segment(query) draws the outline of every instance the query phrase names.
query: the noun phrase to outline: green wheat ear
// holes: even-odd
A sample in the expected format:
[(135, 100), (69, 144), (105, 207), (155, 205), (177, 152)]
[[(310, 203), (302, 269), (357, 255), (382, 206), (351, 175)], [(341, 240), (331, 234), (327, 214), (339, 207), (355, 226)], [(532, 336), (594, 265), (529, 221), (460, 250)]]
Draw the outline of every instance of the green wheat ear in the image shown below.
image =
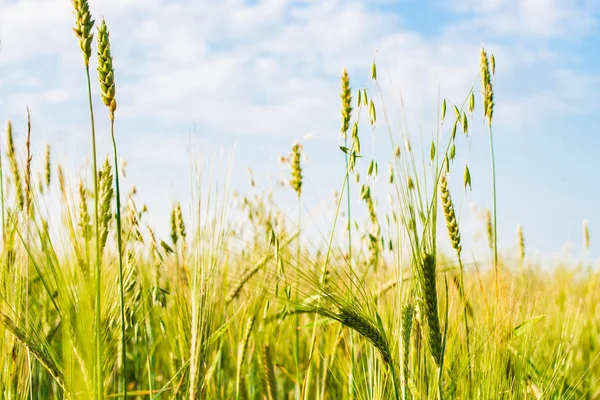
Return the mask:
[(341, 129), (342, 137), (346, 138), (349, 127), (352, 109), (351, 102), (351, 91), (349, 78), (348, 73), (346, 68), (343, 68), (342, 72), (341, 83), (341, 91), (340, 96), (342, 101), (341, 116), (342, 114)]
[(523, 230), (521, 225), (517, 225), (517, 241), (519, 249), (519, 261), (522, 263), (524, 261), (525, 255), (525, 243)]
[(12, 122), (8, 120), (7, 129), (7, 154), (14, 183), (16, 197), (19, 209), (23, 210), (25, 203), (25, 198), (23, 192), (23, 186), (21, 178), (20, 169), (18, 164), (16, 151), (13, 134), (12, 126)]
[(112, 121), (114, 118), (114, 113), (117, 108), (117, 104), (115, 96), (116, 87), (115, 86), (113, 61), (110, 46), (109, 33), (104, 19), (102, 19), (101, 24), (98, 30), (98, 77), (100, 84), (103, 103), (109, 108), (109, 115)]
[(303, 175), (302, 177), (301, 159), (301, 151), (302, 147), (299, 143), (294, 143), (292, 147), (291, 155), (290, 159), (291, 169), (291, 179), (289, 183), (292, 188), (296, 193), (298, 197), (301, 197), (302, 183)]
[(80, 48), (83, 53), (84, 64), (86, 68), (89, 67), (89, 60), (91, 56), (91, 44), (93, 39), (93, 35), (91, 32), (95, 21), (91, 19), (91, 14), (89, 10), (89, 5), (87, 0), (73, 0), (72, 2), (76, 19), (76, 23), (73, 30), (79, 40)]
[(442, 352), (442, 337), (439, 320), (438, 311), (438, 306), (436, 276), (436, 260), (434, 254), (424, 254), (422, 261), (422, 270), (423, 278), (421, 290), (423, 295), (421, 305), (425, 317), (427, 326), (428, 342), (432, 356), (437, 366), (441, 366)]
[(584, 219), (583, 224), (583, 236), (584, 248), (587, 250), (589, 250), (590, 244), (590, 237), (588, 221)]
[(446, 226), (453, 249), (456, 251), (458, 256), (460, 257), (461, 251), (461, 241), (459, 229), (453, 204), (448, 187), (446, 175), (442, 175), (440, 179), (440, 194), (446, 222)]

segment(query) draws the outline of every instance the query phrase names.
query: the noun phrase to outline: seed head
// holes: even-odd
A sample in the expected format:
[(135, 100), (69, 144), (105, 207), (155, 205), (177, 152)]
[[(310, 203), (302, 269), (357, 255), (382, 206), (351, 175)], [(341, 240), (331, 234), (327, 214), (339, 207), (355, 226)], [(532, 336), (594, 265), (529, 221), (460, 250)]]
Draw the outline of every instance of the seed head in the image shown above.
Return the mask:
[(487, 233), (488, 239), (488, 243), (491, 250), (493, 247), (493, 225), (492, 220), (491, 213), (489, 209), (486, 209), (485, 215), (486, 221)]
[(421, 294), (422, 294), (421, 309), (424, 315), (426, 321), (429, 347), (433, 358), (437, 366), (441, 365), (442, 349), (442, 337), (440, 327), (438, 311), (438, 304), (436, 284), (436, 264), (435, 256), (431, 254), (424, 254), (422, 261), (422, 271)]
[(482, 48), (481, 51), (480, 63), (481, 67), (481, 73), (482, 93), (483, 99), (484, 117), (488, 119), (488, 123), (491, 125), (493, 114), (494, 100), (494, 96), (491, 79), (490, 67), (487, 54), (484, 48)]
[(51, 149), (50, 144), (46, 144), (45, 149), (45, 182), (46, 188), (49, 188), (51, 181)]
[(407, 385), (408, 380), (409, 376), (409, 361), (410, 341), (412, 329), (412, 325), (414, 312), (414, 308), (412, 304), (406, 304), (402, 310), (402, 346), (403, 350), (402, 354), (403, 368), (403, 384)]
[(82, 234), (83, 238), (87, 241), (89, 241), (91, 237), (91, 219), (88, 208), (87, 201), (87, 195), (85, 187), (82, 181), (80, 181), (79, 186), (79, 195), (80, 199), (79, 204), (79, 219), (78, 224)]
[(342, 71), (341, 84), (341, 91), (340, 95), (342, 103), (341, 112), (342, 117), (341, 130), (342, 135), (345, 139), (348, 132), (351, 115), (352, 108), (351, 103), (351, 91), (348, 73), (345, 67)]
[(22, 184), (14, 141), (12, 129), (12, 125), (11, 121), (8, 121), (7, 130), (7, 155), (9, 160), (11, 172), (13, 176), (16, 197), (19, 208), (22, 210), (25, 204), (25, 197), (24, 197)]
[(445, 175), (442, 175), (440, 179), (440, 194), (446, 222), (446, 225), (452, 246), (460, 258), (461, 248), (461, 242), (459, 229), (453, 204), (447, 184), (447, 179)]
[(302, 169), (300, 160), (301, 156), (302, 147), (299, 143), (294, 143), (291, 152), (290, 156), (291, 172), (291, 179), (289, 183), (292, 188), (296, 193), (299, 198), (301, 196), (302, 186), (302, 180), (303, 178), (302, 173)]
[(177, 232), (179, 237), (181, 237), (185, 242), (186, 235), (186, 231), (184, 222), (183, 217), (183, 215), (180, 203), (178, 202), (175, 206), (174, 213), (175, 211), (175, 216)]
[(83, 58), (85, 67), (89, 68), (89, 60), (91, 56), (91, 45), (93, 38), (93, 34), (91, 33), (94, 23), (94, 19), (93, 21), (89, 9), (89, 5), (87, 0), (72, 0), (76, 22), (73, 30), (79, 40), (80, 48), (83, 54)]
[(107, 157), (101, 169), (98, 173), (99, 175), (98, 179), (100, 203), (100, 250), (104, 249), (108, 236), (109, 225), (112, 218), (111, 203), (113, 195), (113, 180), (112, 169)]
[(525, 255), (525, 246), (523, 230), (521, 225), (517, 225), (517, 240), (519, 248), (519, 261), (522, 263), (524, 259)]
[(104, 19), (102, 19), (101, 24), (98, 30), (98, 77), (100, 85), (102, 99), (104, 103), (109, 109), (109, 115), (111, 119), (114, 119), (114, 113), (117, 108), (117, 103), (115, 97), (115, 86), (113, 61), (110, 46), (109, 33)]
[(177, 221), (175, 208), (173, 208), (171, 214), (171, 220), (170, 218), (171, 226), (171, 238), (173, 245), (176, 245), (179, 237), (178, 232), (177, 225)]
[(587, 250), (589, 250), (590, 244), (590, 236), (588, 222), (589, 221), (585, 220), (583, 222), (583, 236), (584, 248)]

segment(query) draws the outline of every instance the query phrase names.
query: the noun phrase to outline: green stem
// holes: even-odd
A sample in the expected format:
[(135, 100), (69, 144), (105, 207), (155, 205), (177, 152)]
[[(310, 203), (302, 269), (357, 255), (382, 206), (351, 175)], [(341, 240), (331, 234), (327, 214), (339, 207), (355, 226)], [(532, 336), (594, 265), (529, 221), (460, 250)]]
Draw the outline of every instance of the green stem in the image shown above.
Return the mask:
[(121, 342), (122, 364), (123, 399), (127, 399), (126, 353), (125, 318), (124, 301), (123, 276), (122, 249), (121, 209), (120, 198), (119, 175), (117, 149), (114, 131), (114, 117), (111, 112), (111, 133), (113, 149), (115, 174), (115, 186), (116, 208), (115, 214), (117, 227), (118, 264), (119, 266), (119, 286), (121, 329)]
[(467, 353), (468, 361), (469, 397), (472, 393), (472, 370), (471, 365), (470, 342), (470, 338), (468, 321), (467, 302), (464, 283), (464, 271), (463, 264), (459, 253), (458, 255), (458, 261), (460, 269), (460, 290), (462, 293), (464, 320), (465, 334), (465, 338)]
[(88, 100), (91, 124), (92, 144), (92, 158), (93, 170), (94, 192), (95, 232), (96, 258), (95, 275), (96, 279), (95, 308), (95, 322), (96, 368), (96, 390), (95, 398), (103, 399), (103, 373), (102, 369), (103, 365), (102, 356), (102, 329), (101, 325), (102, 321), (101, 314), (101, 261), (99, 231), (99, 220), (98, 187), (96, 137), (92, 98), (90, 74), (89, 65), (85, 65), (88, 91)]
[[(300, 264), (301, 246), (300, 238), (301, 210), (301, 199), (299, 194), (298, 197), (298, 212), (297, 221), (298, 233), (296, 259), (296, 302), (298, 302), (299, 296), (299, 278)], [(295, 392), (296, 399), (299, 399), (300, 393), (300, 383), (299, 360), (299, 316), (297, 313), (295, 316), (295, 356), (296, 378)]]
[[(322, 294), (323, 293), (326, 274), (329, 261), (331, 256), (332, 246), (339, 215), (340, 208), (341, 208), (343, 192), (346, 186), (346, 182), (348, 179), (348, 173), (346, 173), (344, 182), (342, 185), (340, 197), (337, 203), (333, 224), (328, 243), (327, 250), (321, 273), (320, 282), (320, 288)], [(305, 400), (310, 387), (310, 382), (312, 361), (316, 339), (316, 333), (318, 313), (315, 313), (312, 332), (311, 336), (308, 365), (307, 371), (303, 386), (302, 395), (302, 399)], [(320, 295), (317, 301), (317, 308), (320, 307), (321, 297)]]
[[(498, 271), (497, 231), (497, 203), (496, 186), (495, 165), (494, 152), (492, 131), (491, 120), (488, 125), (489, 134), (490, 152), (491, 157), (492, 179), (493, 201), (493, 240), (494, 244), (493, 248), (494, 258), (494, 268), (497, 278)], [(496, 287), (497, 285), (497, 279), (496, 280)]]
[[(346, 175), (347, 215), (348, 231), (349, 246), (348, 251), (348, 262), (351, 271), (352, 269), (352, 236), (351, 232), (352, 228), (351, 221), (351, 202), (349, 170), (349, 163), (348, 154), (345, 153)], [(354, 360), (354, 346), (353, 333), (350, 329), (349, 333), (350, 337), (350, 356), (351, 360), (350, 371), (348, 379), (349, 398), (353, 400), (354, 396), (353, 373), (355, 365)], [(345, 139), (345, 146), (347, 149), (347, 139)]]

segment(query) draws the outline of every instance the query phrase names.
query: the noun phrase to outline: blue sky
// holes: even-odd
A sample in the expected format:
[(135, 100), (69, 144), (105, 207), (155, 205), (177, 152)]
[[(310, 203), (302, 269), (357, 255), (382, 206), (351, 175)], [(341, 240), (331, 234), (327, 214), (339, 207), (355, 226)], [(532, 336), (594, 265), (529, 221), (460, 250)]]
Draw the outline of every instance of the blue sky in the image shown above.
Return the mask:
[[(137, 186), (140, 201), (148, 204), (154, 225), (166, 236), (169, 209), (175, 200), (189, 200), (190, 149), (199, 163), (206, 163), (212, 151), (225, 154), (235, 145), (231, 185), (243, 194), (249, 189), (246, 168), (251, 167), (260, 188), (273, 187), (286, 171), (277, 160), (289, 151), (293, 140), (300, 140), (306, 148), (304, 205), (309, 223), (319, 224), (332, 208), (332, 193), (343, 180), (343, 159), (339, 151), (339, 77), (342, 66), (348, 67), (354, 89), (367, 85), (371, 61), (376, 58), (387, 109), (397, 109), (401, 92), (411, 127), (430, 133), (436, 122), (438, 95), (459, 104), (477, 78), (480, 48), (483, 44), (498, 60), (495, 82), (496, 109), (494, 122), (499, 198), (499, 240), (501, 249), (514, 251), (516, 224), (523, 225), (529, 254), (559, 255), (566, 244), (575, 256), (582, 254), (581, 220), (589, 220), (593, 257), (600, 255), (598, 240), (600, 187), (598, 178), (600, 138), (594, 116), (599, 115), (600, 4), (593, 0), (433, 0), (305, 1), (89, 0), (95, 20), (105, 17), (111, 33), (117, 84), (117, 132), (120, 155), (128, 161), (127, 182)], [(0, 0), (0, 120), (12, 119), (22, 139), (26, 104), (30, 107), (34, 125), (33, 137), (40, 161), (44, 143), (51, 141), (55, 154), (65, 166), (80, 174), (90, 151), (82, 61), (72, 29), (74, 21), (69, 0)], [(454, 199), (461, 204), (461, 227), (467, 248), (480, 249), (486, 241), (475, 237), (484, 229), (480, 210), (491, 205), (488, 142), (482, 122), (472, 119), (472, 144), (466, 156), (473, 176), (473, 192), (465, 196), (459, 176), (451, 181)], [(363, 129), (365, 152), (378, 158), (383, 172), (390, 158), (386, 131), (381, 123), (374, 132)], [(109, 152), (108, 127), (100, 101), (96, 100), (101, 155)], [(293, 198), (285, 188), (275, 190), (280, 205), (295, 216)], [(384, 173), (377, 184), (385, 187)]]

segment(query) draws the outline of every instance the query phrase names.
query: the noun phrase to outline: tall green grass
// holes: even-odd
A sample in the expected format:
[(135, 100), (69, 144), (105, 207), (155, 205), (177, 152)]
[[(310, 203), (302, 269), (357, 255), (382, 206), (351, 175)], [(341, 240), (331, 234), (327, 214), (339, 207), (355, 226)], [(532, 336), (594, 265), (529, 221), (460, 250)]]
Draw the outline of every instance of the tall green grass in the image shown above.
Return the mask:
[[(112, 155), (100, 165), (97, 153), (90, 72), (94, 23), (87, 0), (74, 0), (75, 31), (83, 57), (92, 135), (92, 171), (77, 182), (67, 181), (62, 165), (53, 162), (48, 144), (40, 172), (34, 175), (29, 134), (24, 145), (16, 141), (9, 121), (0, 159), (2, 234), (0, 266), (0, 394), (7, 399), (35, 398), (342, 399), (442, 399), (467, 398), (598, 399), (600, 325), (598, 273), (584, 264), (546, 269), (526, 259), (523, 229), (518, 227), (517, 257), (498, 251), (495, 183), (493, 215), (489, 219), (491, 260), (465, 262), (459, 220), (450, 183), (461, 179), (465, 189), (471, 189), (470, 172), (457, 153), (470, 138), (469, 126), (483, 116), (488, 129), (494, 176), (492, 125), (494, 59), (483, 50), (480, 68), (481, 88), (472, 87), (457, 105), (443, 98), (431, 135), (413, 135), (404, 121), (393, 125), (373, 62), (369, 86), (352, 90), (348, 72), (343, 69), (341, 97), (342, 122), (341, 155), (339, 191), (335, 213), (318, 249), (302, 231), (308, 224), (303, 211), (301, 145), (294, 143), (289, 159), (291, 174), (289, 184), (297, 196), (297, 221), (288, 220), (269, 193), (256, 190), (245, 196), (230, 192), (226, 167), (216, 165), (206, 173), (198, 172), (191, 199), (161, 213), (172, 221), (170, 237), (160, 238), (146, 221), (147, 209), (138, 203), (134, 188), (125, 196), (120, 187), (115, 125), (116, 91), (111, 44), (104, 19), (97, 34), (98, 80), (111, 125)], [(360, 149), (363, 129), (387, 130), (390, 158), (388, 181), (378, 180), (380, 161)], [(354, 179), (369, 218), (357, 221), (358, 210), (351, 210)], [(387, 189), (391, 206), (386, 214), (378, 194)], [(349, 239), (341, 248), (332, 244), (340, 233)], [(475, 92), (483, 92), (483, 107), (476, 107)], [(589, 227), (584, 223), (584, 241), (589, 248)], [(48, 206), (58, 197), (60, 214)], [(450, 253), (439, 250), (449, 242)]]

